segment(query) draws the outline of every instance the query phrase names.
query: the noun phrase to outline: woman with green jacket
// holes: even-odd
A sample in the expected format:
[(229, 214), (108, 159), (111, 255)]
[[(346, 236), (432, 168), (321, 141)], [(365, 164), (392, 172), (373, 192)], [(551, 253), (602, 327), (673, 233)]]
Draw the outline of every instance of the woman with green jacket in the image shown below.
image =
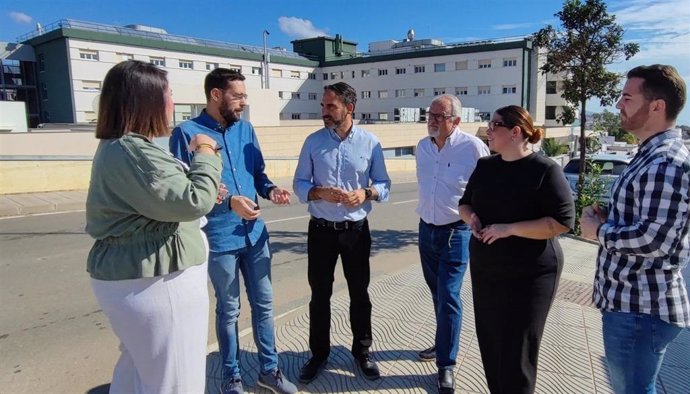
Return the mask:
[(101, 139), (94, 157), (86, 207), (86, 232), (96, 240), (88, 256), (87, 267), (94, 293), (120, 342), (121, 355), (115, 367), (110, 393), (151, 393), (204, 392), (208, 315), (207, 272), (207, 243), (199, 227), (218, 196), (221, 162), (215, 153), (216, 143), (210, 138), (200, 134), (189, 144), (195, 154), (189, 168), (152, 141), (154, 137), (167, 136), (174, 107), (165, 72), (154, 65), (138, 61), (125, 61), (114, 66), (105, 77), (100, 99), (96, 138)]

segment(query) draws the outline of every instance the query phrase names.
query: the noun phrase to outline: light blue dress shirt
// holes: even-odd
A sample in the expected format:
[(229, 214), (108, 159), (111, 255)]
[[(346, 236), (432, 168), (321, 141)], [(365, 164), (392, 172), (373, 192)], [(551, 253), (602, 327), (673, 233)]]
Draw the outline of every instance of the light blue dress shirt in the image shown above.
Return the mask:
[(331, 221), (357, 221), (365, 218), (371, 210), (371, 201), (367, 200), (359, 206), (350, 208), (343, 204), (318, 200), (308, 201), (309, 190), (316, 186), (327, 187), (336, 187), (349, 191), (370, 187), (374, 188), (378, 193), (377, 201), (388, 201), (391, 182), (387, 173), (381, 145), (376, 136), (354, 125), (347, 137), (343, 140), (332, 130), (324, 128), (313, 133), (307, 137), (301, 151), (293, 183), (293, 190), (301, 202), (309, 204), (308, 211), (312, 216)]

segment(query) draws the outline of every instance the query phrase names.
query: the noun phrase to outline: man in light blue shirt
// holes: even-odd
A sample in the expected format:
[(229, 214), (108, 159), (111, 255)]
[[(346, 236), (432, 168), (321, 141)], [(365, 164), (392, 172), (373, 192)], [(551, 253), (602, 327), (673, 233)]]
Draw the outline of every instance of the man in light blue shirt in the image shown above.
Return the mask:
[(336, 262), (340, 255), (350, 297), (350, 320), (353, 337), (351, 351), (365, 377), (371, 380), (378, 379), (380, 375), (377, 365), (370, 359), (369, 350), (372, 343), (371, 314), (371, 304), (368, 292), (370, 277), (370, 259), (371, 239), (367, 218), (371, 208), (371, 201), (387, 201), (390, 188), (390, 180), (386, 169), (381, 145), (374, 135), (354, 125), (352, 118), (356, 102), (356, 92), (349, 84), (341, 83), (325, 86), (322, 102), (322, 117), (326, 127), (308, 136), (301, 151), (293, 183), (293, 188), (300, 201), (308, 204), (308, 210), (311, 215), (308, 232), (308, 280), (312, 293), (310, 304), (310, 329), (309, 344), (312, 356), (302, 369), (299, 378), (302, 383), (308, 383), (315, 379), (326, 362), (330, 352), (330, 302)]

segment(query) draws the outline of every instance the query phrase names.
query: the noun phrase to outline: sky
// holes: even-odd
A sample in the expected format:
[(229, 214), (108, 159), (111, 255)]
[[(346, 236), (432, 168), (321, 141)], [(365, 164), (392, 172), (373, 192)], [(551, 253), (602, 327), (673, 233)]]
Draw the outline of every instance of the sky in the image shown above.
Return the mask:
[[(0, 41), (16, 42), (17, 37), (35, 30), (37, 22), (45, 26), (62, 19), (70, 19), (116, 25), (140, 24), (162, 28), (171, 34), (258, 46), (263, 48), (263, 30), (268, 31), (268, 46), (292, 49), (291, 40), (323, 35), (332, 36), (339, 34), (346, 40), (358, 43), (357, 51), (366, 52), (370, 42), (405, 38), (408, 30), (413, 28), (417, 39), (433, 38), (449, 43), (473, 40), (520, 36), (530, 34), (549, 24), (560, 28), (558, 19), (554, 16), (562, 7), (562, 0), (533, 0), (520, 2), (500, 0), (469, 1), (437, 0), (357, 0), (341, 1), (287, 0), (199, 0), (195, 2), (175, 0), (121, 0), (115, 1), (71, 0), (0, 0)], [(624, 29), (624, 40), (640, 43), (641, 51), (629, 61), (620, 61), (609, 66), (610, 71), (622, 72), (641, 64), (663, 63), (675, 66), (686, 82), (690, 84), (690, 0), (611, 0), (606, 3), (609, 12)], [(679, 124), (690, 125), (690, 109), (687, 104), (677, 120)], [(588, 110), (598, 112), (602, 110), (597, 101), (588, 103)]]

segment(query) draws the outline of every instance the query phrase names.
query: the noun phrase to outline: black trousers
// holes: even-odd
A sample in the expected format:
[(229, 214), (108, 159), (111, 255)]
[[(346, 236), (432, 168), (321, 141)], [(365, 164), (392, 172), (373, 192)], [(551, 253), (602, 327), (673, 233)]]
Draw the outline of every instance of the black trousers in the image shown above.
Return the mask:
[(372, 307), (368, 292), (368, 287), (370, 280), (370, 262), (371, 238), (367, 219), (345, 229), (336, 229), (313, 219), (309, 222), (308, 237), (308, 281), (311, 288), (309, 345), (313, 356), (325, 360), (330, 352), (330, 325), (331, 315), (330, 306), (334, 277), (334, 272), (338, 257), (341, 257), (343, 270), (347, 283), (350, 299), (349, 315), (353, 338), (351, 350), (355, 357), (367, 353), (372, 343), (371, 316)]
[(485, 271), (477, 268), (482, 264), (471, 261), (470, 265), (476, 332), (486, 379), (491, 394), (529, 394), (534, 392), (537, 374), (538, 354), (547, 316), (556, 292), (562, 265), (550, 272), (536, 273), (525, 273)]

